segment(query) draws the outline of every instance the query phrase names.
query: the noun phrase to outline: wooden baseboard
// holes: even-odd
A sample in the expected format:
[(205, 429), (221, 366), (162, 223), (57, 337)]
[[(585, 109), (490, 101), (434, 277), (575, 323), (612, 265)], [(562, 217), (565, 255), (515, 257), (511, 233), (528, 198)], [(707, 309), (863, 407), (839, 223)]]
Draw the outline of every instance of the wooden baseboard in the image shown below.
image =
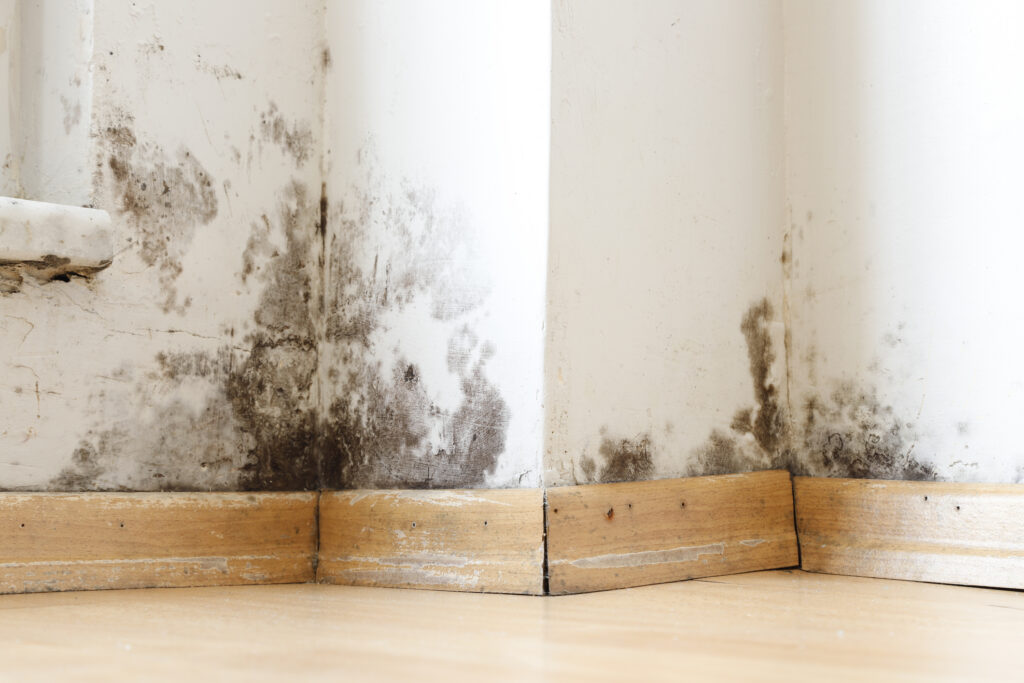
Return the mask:
[(1005, 485), (836, 479), (797, 477), (794, 482), (797, 524), (803, 568), (808, 571), (859, 576), (1024, 589), (1024, 485)]
[(770, 471), (733, 475), (557, 488), (547, 490), (547, 515), (549, 592), (556, 595), (627, 587), (701, 577), (763, 570), (798, 565), (798, 552), (793, 520), (793, 498), (789, 472)]
[(321, 496), (320, 519), (321, 536), (317, 578), (322, 582), (354, 585), (529, 594), (543, 594), (543, 492), (537, 489), (509, 490), (364, 491), (326, 492)]
[(0, 593), (301, 582), (313, 580), (313, 562), (316, 546), (317, 493), (96, 493), (74, 494), (44, 493), (0, 493)]

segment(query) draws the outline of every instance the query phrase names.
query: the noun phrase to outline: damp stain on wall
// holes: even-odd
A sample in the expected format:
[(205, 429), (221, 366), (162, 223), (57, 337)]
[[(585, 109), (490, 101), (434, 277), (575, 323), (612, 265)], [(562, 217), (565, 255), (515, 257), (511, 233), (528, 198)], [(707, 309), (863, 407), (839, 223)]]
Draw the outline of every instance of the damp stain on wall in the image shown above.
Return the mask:
[[(603, 461), (598, 479), (602, 483), (645, 480), (650, 478), (655, 474), (651, 452), (651, 440), (649, 434), (643, 434), (633, 439), (612, 439), (604, 436), (597, 452)], [(584, 458), (583, 471), (591, 479), (597, 471), (596, 465), (592, 459)]]
[(728, 431), (716, 429), (692, 455), (687, 474), (694, 476), (779, 468), (803, 475), (895, 479), (935, 479), (935, 469), (913, 456), (915, 436), (913, 425), (896, 414), (892, 407), (883, 403), (873, 388), (852, 382), (839, 382), (827, 395), (813, 394), (806, 399), (802, 410), (795, 414), (781, 399), (781, 391), (772, 381), (771, 369), (777, 358), (767, 328), (776, 315), (770, 302), (764, 298), (750, 306), (742, 318), (740, 329), (745, 338), (756, 405), (737, 409)]
[(159, 282), (166, 295), (162, 305), (165, 312), (183, 313), (191, 303), (188, 299), (179, 302), (175, 284), (183, 269), (182, 262), (198, 229), (212, 221), (218, 214), (218, 203), (214, 180), (187, 148), (181, 147), (169, 153), (159, 145), (138, 139), (135, 132), (133, 116), (114, 110), (107, 124), (99, 129), (102, 153), (97, 170), (101, 184), (104, 177), (108, 178), (117, 203), (113, 210), (130, 230), (127, 239), (145, 265), (157, 269)]
[[(932, 480), (938, 478), (934, 466), (916, 457), (914, 451), (918, 436), (914, 425), (881, 400), (871, 385), (849, 381), (836, 383), (828, 393), (816, 392), (805, 398), (800, 410), (794, 411), (786, 404), (784, 389), (775, 384), (773, 369), (778, 359), (769, 329), (775, 320), (775, 310), (767, 298), (754, 302), (743, 315), (738, 328), (745, 340), (755, 403), (735, 409), (729, 428), (713, 428), (705, 441), (691, 452), (684, 472), (686, 476), (716, 475), (767, 469), (786, 469), (797, 475), (914, 480)], [(633, 441), (602, 438), (600, 453), (604, 463), (601, 467), (585, 454), (580, 464), (584, 481), (632, 481), (654, 477), (653, 456), (659, 446), (645, 433)]]
[[(482, 485), (505, 451), (510, 415), (509, 406), (488, 376), (487, 367), (496, 351), (493, 344), (479, 338), (472, 326), (473, 314), (487, 295), (486, 285), (473, 277), (471, 231), (459, 210), (442, 206), (434, 191), (403, 180), (394, 184), (373, 174), (373, 153), (364, 149), (357, 159), (366, 174), (333, 212), (327, 259), (325, 336), (320, 355), (328, 387), (320, 423), (320, 449), (325, 485), (329, 488), (385, 487), (438, 488)], [(410, 338), (410, 349), (382, 347), (379, 338), (395, 318), (409, 313), (416, 307), (447, 330), (447, 343), (434, 349)], [(446, 369), (458, 393), (443, 395), (443, 389), (431, 385), (410, 353)]]
[[(253, 265), (248, 275), (263, 285), (250, 330), (237, 340), (233, 329), (226, 332), (230, 342), (199, 350), (165, 350), (156, 354), (152, 367), (136, 376), (125, 370), (118, 379), (133, 384), (133, 410), (117, 416), (103, 415), (97, 427), (87, 433), (72, 454), (70, 465), (49, 483), (50, 490), (239, 490), (299, 490), (319, 487), (315, 432), (316, 426), (314, 387), (316, 368), (315, 331), (309, 306), (314, 283), (309, 260), (318, 219), (318, 206), (301, 184), (293, 183), (282, 190), (276, 215), (261, 217), (241, 262)], [(283, 247), (267, 247), (273, 237), (284, 238)], [(102, 391), (90, 399), (90, 403), (103, 404)]]
[(261, 142), (275, 144), (294, 160), (296, 167), (301, 167), (314, 156), (315, 148), (313, 134), (309, 124), (303, 121), (287, 121), (280, 112), (276, 103), (271, 102), (266, 110), (259, 113), (259, 138)]

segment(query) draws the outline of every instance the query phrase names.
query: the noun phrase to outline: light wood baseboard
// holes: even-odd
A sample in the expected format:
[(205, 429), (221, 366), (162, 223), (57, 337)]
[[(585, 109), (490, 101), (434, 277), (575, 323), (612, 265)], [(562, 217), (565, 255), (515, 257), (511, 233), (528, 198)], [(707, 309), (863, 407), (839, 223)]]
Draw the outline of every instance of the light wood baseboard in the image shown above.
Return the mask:
[(316, 549), (317, 493), (24, 493), (0, 493), (0, 593), (304, 582), (313, 580), (313, 562)]
[(316, 578), (322, 582), (353, 585), (528, 594), (543, 594), (543, 492), (538, 489), (502, 490), (371, 490), (322, 493), (320, 512), (320, 554)]
[(794, 482), (797, 524), (803, 568), (808, 571), (859, 576), (1009, 588), (1024, 588), (1024, 486), (1013, 484), (1004, 485), (810, 478), (798, 476)]
[(790, 474), (782, 470), (733, 475), (555, 488), (547, 490), (547, 516), (549, 592), (556, 595), (619, 588), (694, 578), (795, 566), (799, 562), (793, 518), (793, 500)]

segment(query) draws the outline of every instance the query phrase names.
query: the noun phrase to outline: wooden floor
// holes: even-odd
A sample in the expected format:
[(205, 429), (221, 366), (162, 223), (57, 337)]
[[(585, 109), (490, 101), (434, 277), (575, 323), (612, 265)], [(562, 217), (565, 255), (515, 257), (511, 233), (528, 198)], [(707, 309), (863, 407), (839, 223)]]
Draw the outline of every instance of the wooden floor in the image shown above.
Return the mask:
[(258, 586), (10, 595), (0, 597), (0, 680), (332, 680), (584, 680), (588, 681), (679, 680), (867, 680), (1024, 680), (1024, 593), (1019, 592), (824, 575), (781, 570), (581, 595), (546, 598), (317, 585)]

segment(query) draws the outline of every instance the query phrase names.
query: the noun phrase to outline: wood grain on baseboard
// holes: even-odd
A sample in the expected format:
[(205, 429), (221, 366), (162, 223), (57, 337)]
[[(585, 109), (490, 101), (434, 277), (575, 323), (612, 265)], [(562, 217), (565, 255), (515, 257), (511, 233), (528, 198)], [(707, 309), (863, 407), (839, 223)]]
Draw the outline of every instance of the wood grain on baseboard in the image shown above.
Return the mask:
[(543, 492), (537, 489), (509, 490), (368, 490), (324, 493), (321, 498), (320, 519), (321, 534), (318, 581), (354, 585), (529, 594), (543, 593)]
[(1024, 486), (1017, 484), (987, 484), (836, 479), (797, 477), (794, 482), (798, 528), (803, 568), (808, 571), (859, 576), (1009, 588), (1024, 588)]
[(316, 546), (317, 493), (0, 493), (0, 593), (301, 582), (313, 580), (313, 562)]
[(793, 501), (790, 474), (781, 470), (732, 475), (555, 488), (547, 490), (548, 560), (550, 594), (565, 594), (609, 589), (798, 565), (798, 553), (793, 521)]

